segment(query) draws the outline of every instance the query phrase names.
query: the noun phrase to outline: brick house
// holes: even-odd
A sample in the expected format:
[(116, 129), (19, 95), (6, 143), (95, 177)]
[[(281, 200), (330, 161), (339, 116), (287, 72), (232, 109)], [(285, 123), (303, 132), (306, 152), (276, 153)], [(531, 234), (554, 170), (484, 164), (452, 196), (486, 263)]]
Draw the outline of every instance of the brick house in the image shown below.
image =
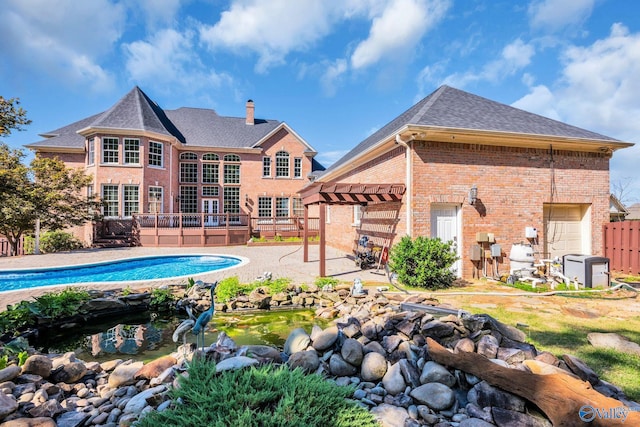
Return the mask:
[[(309, 181), (313, 171), (323, 168), (313, 159), (317, 152), (284, 121), (256, 119), (254, 101), (246, 102), (246, 117), (221, 117), (214, 110), (184, 107), (174, 110), (163, 110), (138, 87), (134, 88), (108, 110), (41, 135), (46, 139), (26, 146), (40, 156), (57, 156), (69, 166), (83, 169), (95, 179), (88, 193), (97, 192), (103, 201), (104, 226), (96, 231), (88, 225), (77, 232), (84, 241), (90, 242), (104, 234), (114, 234), (108, 227), (138, 216), (140, 225), (155, 229), (149, 233), (141, 230), (139, 243), (155, 245), (196, 245), (245, 243), (251, 218), (283, 220), (302, 215), (303, 207), (298, 191)], [(236, 241), (220, 240), (222, 234), (213, 232), (211, 238), (204, 238), (205, 230), (228, 229), (230, 225), (243, 231), (236, 236)], [(180, 234), (168, 230), (165, 236), (157, 230), (159, 226), (165, 229), (180, 228)], [(191, 237), (185, 238), (182, 228), (192, 230)]]
[(634, 145), (505, 105), (447, 86), (442, 86), (361, 142), (301, 191), (305, 206), (320, 206), (321, 248), (325, 242), (347, 251), (355, 250), (360, 236), (366, 235), (381, 247), (391, 245), (405, 235), (438, 237), (454, 242), (459, 258), (457, 272), (462, 277), (508, 271), (510, 250), (514, 244), (531, 244), (537, 259), (554, 257), (569, 253), (602, 255), (602, 224), (609, 221), (609, 164), (613, 151)]

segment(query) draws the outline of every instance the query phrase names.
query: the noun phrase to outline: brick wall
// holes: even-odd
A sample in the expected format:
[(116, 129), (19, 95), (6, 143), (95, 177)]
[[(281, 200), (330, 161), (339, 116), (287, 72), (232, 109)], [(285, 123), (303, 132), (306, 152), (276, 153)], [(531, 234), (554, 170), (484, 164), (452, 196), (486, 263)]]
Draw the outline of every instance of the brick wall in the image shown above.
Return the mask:
[[(529, 149), (481, 145), (415, 141), (411, 155), (413, 181), (412, 196), (412, 236), (431, 235), (431, 207), (436, 203), (456, 205), (461, 209), (462, 233), (461, 239), (462, 277), (472, 277), (473, 265), (468, 258), (471, 245), (476, 243), (476, 232), (495, 233), (496, 240), (502, 247), (503, 256), (500, 272), (508, 271), (508, 254), (513, 243), (525, 242), (525, 227), (532, 226), (539, 230), (539, 237), (535, 250), (542, 251), (545, 245), (543, 232), (544, 226), (543, 211), (545, 204), (577, 204), (590, 209), (591, 223), (591, 254), (601, 255), (602, 241), (601, 227), (609, 218), (609, 156), (605, 154), (573, 152), (543, 149)], [(406, 163), (404, 149), (400, 147), (335, 180), (340, 182), (405, 183)], [(350, 250), (355, 233), (350, 216), (353, 207), (331, 206), (331, 223), (327, 228), (327, 243), (340, 249)], [(405, 225), (407, 196), (405, 195), (400, 211), (396, 241), (407, 232)], [(467, 200), (469, 190), (474, 183), (478, 189), (478, 201), (473, 207)]]

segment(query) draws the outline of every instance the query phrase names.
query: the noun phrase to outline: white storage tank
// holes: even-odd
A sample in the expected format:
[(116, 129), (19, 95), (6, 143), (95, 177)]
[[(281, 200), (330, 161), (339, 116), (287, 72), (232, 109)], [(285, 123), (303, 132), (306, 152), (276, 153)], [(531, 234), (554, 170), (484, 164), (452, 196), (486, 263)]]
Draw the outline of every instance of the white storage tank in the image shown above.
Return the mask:
[(509, 257), (510, 263), (510, 273), (518, 272), (520, 276), (531, 276), (533, 271), (535, 271), (534, 264), (534, 253), (532, 245), (523, 243), (518, 243), (512, 245)]

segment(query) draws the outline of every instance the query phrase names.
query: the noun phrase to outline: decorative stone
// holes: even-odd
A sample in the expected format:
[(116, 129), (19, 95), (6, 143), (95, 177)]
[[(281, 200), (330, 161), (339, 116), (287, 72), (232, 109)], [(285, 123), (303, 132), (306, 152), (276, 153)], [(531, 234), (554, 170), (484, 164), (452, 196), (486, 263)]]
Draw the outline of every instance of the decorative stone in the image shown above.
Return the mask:
[(495, 359), (499, 348), (499, 343), (496, 337), (492, 335), (485, 335), (477, 342), (477, 353), (482, 355), (490, 359)]
[(454, 331), (454, 326), (450, 323), (442, 322), (438, 320), (432, 320), (422, 325), (421, 329), (421, 333), (426, 337), (430, 337), (435, 339), (447, 337), (452, 335)]
[(526, 356), (522, 350), (515, 348), (510, 348), (498, 347), (497, 358), (506, 362), (510, 365), (515, 365), (522, 362), (526, 359)]
[(17, 401), (13, 396), (7, 395), (3, 393), (0, 393), (0, 419), (2, 419), (8, 415), (16, 411), (19, 405)]
[(382, 355), (376, 352), (372, 352), (366, 354), (363, 359), (361, 367), (361, 378), (365, 381), (377, 381), (383, 378), (386, 373), (387, 369), (387, 362), (386, 358)]
[(494, 427), (496, 426), (492, 423), (476, 418), (467, 418), (459, 423), (458, 427)]
[(22, 370), (19, 366), (15, 365), (12, 365), (0, 370), (0, 383), (7, 381), (12, 381), (16, 378), (21, 374)]
[(130, 399), (126, 405), (123, 410), (123, 414), (136, 413), (140, 413), (145, 406), (147, 406), (147, 399), (148, 399), (155, 395), (165, 392), (168, 388), (164, 385), (160, 385), (146, 390), (139, 393)]
[(505, 409), (513, 410), (519, 412), (523, 412), (525, 408), (525, 401), (521, 398), (510, 393), (505, 392), (488, 384), (486, 381), (482, 381), (474, 386), (468, 393), (467, 397), (469, 402), (473, 403), (482, 408), (487, 407), (492, 407), (496, 406)]
[(456, 352), (474, 352), (475, 350), (475, 345), (474, 341), (468, 338), (463, 338), (457, 342), (454, 348), (455, 353)]
[(52, 418), (48, 417), (38, 417), (36, 418), (19, 418), (4, 422), (0, 426), (1, 427), (66, 427), (56, 423)]
[(591, 345), (597, 348), (613, 349), (620, 352), (635, 355), (640, 355), (640, 345), (617, 333), (600, 333), (592, 332), (587, 335), (587, 339)]
[(578, 358), (574, 356), (570, 355), (563, 355), (562, 359), (567, 365), (571, 370), (571, 371), (579, 377), (584, 381), (587, 381), (593, 385), (597, 385), (600, 381), (598, 375), (589, 367), (582, 361)]
[(255, 365), (259, 364), (258, 360), (249, 357), (243, 356), (236, 356), (224, 360), (216, 364), (216, 372), (220, 372), (230, 370), (236, 370)]
[(44, 378), (48, 378), (51, 372), (53, 366), (52, 362), (50, 358), (44, 355), (32, 355), (27, 358), (22, 368), (22, 373), (33, 374), (38, 375)]
[(34, 418), (43, 417), (54, 417), (59, 414), (65, 411), (62, 407), (56, 400), (50, 399), (44, 403), (29, 410), (29, 414)]
[(427, 361), (424, 366), (420, 378), (420, 384), (435, 383), (440, 383), (445, 385), (449, 387), (453, 387), (455, 385), (456, 381), (455, 377), (443, 366), (437, 363), (432, 361)]
[(414, 398), (418, 402), (425, 405), (434, 410), (439, 411), (446, 409), (452, 406), (455, 401), (455, 394), (453, 390), (444, 384), (438, 383), (428, 383), (414, 389), (410, 392), (410, 396)]
[(319, 366), (320, 361), (316, 352), (314, 351), (301, 351), (295, 353), (291, 355), (287, 362), (288, 366), (292, 369), (298, 368), (302, 369), (305, 373), (312, 373), (316, 372)]
[(264, 361), (279, 363), (283, 362), (282, 361), (282, 357), (280, 351), (276, 348), (271, 346), (263, 345), (248, 345), (240, 347), (238, 351), (238, 355), (244, 355)]
[(398, 394), (404, 391), (407, 385), (404, 379), (399, 361), (398, 363), (394, 364), (389, 367), (382, 380), (382, 384), (388, 393), (394, 395)]
[(340, 377), (345, 376), (350, 376), (355, 375), (358, 371), (357, 367), (350, 364), (343, 359), (341, 355), (337, 354), (333, 354), (329, 361), (329, 368), (332, 375)]
[(534, 427), (552, 427), (552, 424), (546, 419), (523, 413), (509, 410), (498, 407), (493, 407), (491, 411), (493, 416), (494, 423), (499, 427), (521, 426)]
[(338, 337), (338, 329), (335, 325), (326, 329), (319, 334), (313, 340), (312, 346), (319, 351), (324, 351), (328, 349), (334, 345)]
[(134, 379), (141, 379), (139, 378), (148, 379), (155, 378), (164, 372), (168, 368), (172, 367), (177, 363), (177, 359), (171, 355), (167, 355), (156, 359), (152, 361), (145, 365), (137, 371), (134, 375)]
[(116, 367), (110, 375), (108, 381), (108, 385), (112, 388), (116, 388), (124, 385), (133, 384), (135, 381), (134, 375), (143, 367), (143, 362), (135, 362), (133, 363), (125, 364), (121, 364)]
[(348, 363), (355, 366), (360, 366), (364, 357), (362, 344), (358, 341), (352, 338), (347, 338), (342, 346), (341, 351), (342, 358)]
[(405, 427), (405, 422), (409, 417), (408, 411), (403, 408), (383, 403), (371, 409), (371, 412), (383, 427)]
[(62, 382), (70, 384), (76, 382), (80, 379), (85, 375), (87, 371), (85, 366), (83, 362), (72, 362), (64, 365), (52, 373), (51, 378), (53, 382)]

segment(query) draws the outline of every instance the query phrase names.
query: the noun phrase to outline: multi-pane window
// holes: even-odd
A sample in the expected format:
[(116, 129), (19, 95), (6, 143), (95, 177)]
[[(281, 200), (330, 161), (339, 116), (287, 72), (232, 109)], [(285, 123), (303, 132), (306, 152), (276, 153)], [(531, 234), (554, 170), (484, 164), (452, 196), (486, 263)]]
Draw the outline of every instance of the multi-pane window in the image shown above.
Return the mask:
[(106, 185), (106, 184), (102, 186), (103, 215), (106, 217), (117, 217), (119, 213), (118, 189), (118, 185)]
[(197, 163), (184, 163), (180, 162), (180, 182), (185, 183), (198, 183)]
[(202, 183), (219, 183), (219, 164), (215, 163), (202, 163)]
[(289, 199), (285, 197), (277, 197), (276, 200), (275, 216), (278, 217), (288, 217), (289, 215)]
[(148, 160), (149, 166), (162, 167), (164, 166), (163, 161), (163, 144), (158, 142), (150, 141), (149, 144), (149, 151)]
[(224, 184), (240, 184), (240, 164), (224, 164)]
[(90, 138), (89, 140), (88, 138), (87, 157), (87, 164), (90, 165), (94, 165), (95, 161), (95, 145), (94, 138)]
[(182, 213), (197, 213), (198, 211), (197, 190), (197, 186), (180, 186), (180, 209)]
[(148, 201), (149, 199), (148, 212), (151, 213), (163, 213), (163, 188), (156, 186), (150, 186), (149, 189)]
[(181, 153), (180, 156), (180, 160), (197, 160), (197, 155), (194, 153), (188, 152), (186, 153)]
[(271, 177), (271, 158), (269, 157), (263, 157), (263, 177)]
[(302, 158), (294, 158), (294, 178), (301, 178), (302, 176)]
[(118, 138), (106, 137), (102, 139), (102, 163), (109, 164), (117, 164), (119, 160), (119, 142)]
[(285, 151), (280, 151), (275, 154), (276, 172), (276, 177), (289, 177), (289, 153)]
[(219, 160), (219, 156), (217, 154), (211, 153), (207, 153), (202, 156), (202, 160), (205, 161), (217, 161)]
[[(224, 187), (223, 193), (224, 197), (223, 204), (223, 208), (225, 213), (236, 214), (240, 214), (240, 189), (237, 187)], [(234, 216), (229, 218), (231, 222), (239, 222), (239, 216)]]
[(139, 185), (126, 185), (123, 187), (124, 201), (124, 217), (131, 217), (135, 213), (139, 213)]
[(219, 187), (215, 186), (203, 186), (202, 189), (202, 196), (207, 197), (218, 197), (219, 195)]
[(229, 162), (240, 162), (240, 158), (238, 155), (232, 154), (228, 154), (224, 156), (223, 160)]
[(125, 138), (123, 142), (124, 148), (124, 164), (140, 164), (140, 151), (139, 146), (140, 144), (138, 139)]
[(301, 198), (294, 198), (292, 201), (293, 207), (292, 205), (293, 215), (299, 217), (303, 217), (304, 215), (304, 205)]
[(259, 196), (258, 199), (258, 217), (262, 217), (263, 218), (272, 216), (272, 198), (270, 197), (265, 197)]

